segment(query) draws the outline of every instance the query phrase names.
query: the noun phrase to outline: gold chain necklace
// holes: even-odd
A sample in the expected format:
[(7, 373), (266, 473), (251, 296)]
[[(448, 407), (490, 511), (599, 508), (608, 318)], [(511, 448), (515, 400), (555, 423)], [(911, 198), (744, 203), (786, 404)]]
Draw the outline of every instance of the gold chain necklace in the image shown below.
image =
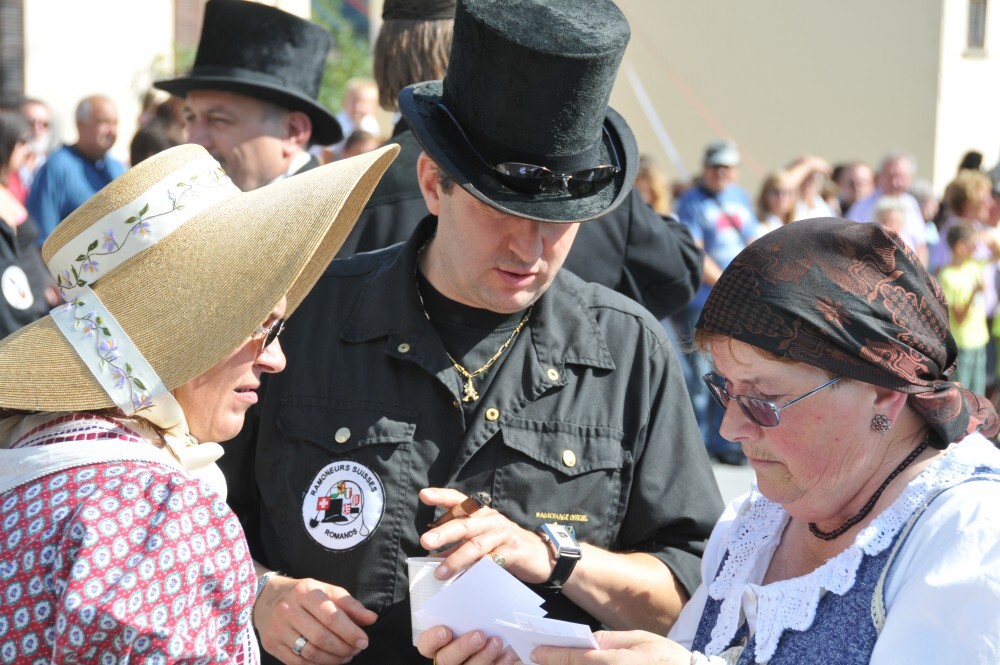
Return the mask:
[[(480, 396), (476, 390), (472, 379), (488, 370), (501, 356), (504, 352), (514, 341), (530, 317), (533, 308), (532, 304), (505, 342), (499, 348), (496, 352), (485, 364), (475, 371), (470, 372), (453, 358), (446, 349), (446, 354), (456, 372), (465, 379), (465, 384), (462, 398), (463, 402), (475, 402)], [(417, 295), (423, 312), (427, 320), (431, 321), (422, 296), (416, 274), (419, 269), (419, 260), (430, 239), (418, 250), (415, 267), (415, 283)]]

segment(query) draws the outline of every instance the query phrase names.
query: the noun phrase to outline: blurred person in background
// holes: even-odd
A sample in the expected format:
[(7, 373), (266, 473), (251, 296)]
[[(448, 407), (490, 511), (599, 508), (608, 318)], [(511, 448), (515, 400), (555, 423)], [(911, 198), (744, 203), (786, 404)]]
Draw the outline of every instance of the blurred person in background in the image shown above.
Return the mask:
[(763, 233), (747, 193), (739, 184), (740, 154), (734, 141), (727, 140), (712, 141), (705, 149), (703, 161), (703, 174), (699, 183), (676, 201), (676, 212), (680, 220), (691, 232), (696, 244), (704, 250), (702, 284), (694, 300), (676, 318), (681, 343), (689, 348), (684, 358), (690, 367), (688, 390), (710, 456), (722, 464), (746, 465), (746, 458), (738, 445), (723, 438), (718, 427), (724, 413), (710, 397), (707, 387), (700, 379), (708, 370), (708, 361), (700, 352), (689, 347), (688, 343), (705, 302), (723, 270), (735, 256)]
[(313, 145), (309, 151), (323, 164), (346, 157), (344, 150), (348, 139), (353, 132), (360, 130), (376, 137), (381, 144), (382, 131), (375, 114), (378, 108), (379, 92), (376, 82), (368, 78), (357, 77), (349, 80), (346, 84), (341, 104), (341, 109), (336, 115), (345, 138), (337, 143), (325, 146)]
[[(946, 186), (944, 196), (945, 219), (939, 230), (940, 237), (944, 238), (952, 226), (959, 222), (966, 222), (978, 233), (977, 237), (984, 238), (980, 233), (991, 227), (987, 224), (993, 204), (992, 183), (988, 176), (977, 170), (964, 169), (958, 172), (955, 178)], [(951, 264), (951, 250), (947, 242), (939, 242), (934, 247), (930, 257), (930, 272), (935, 273), (945, 266)], [(991, 255), (987, 245), (981, 244), (975, 253), (976, 257), (985, 260)]]
[(32, 98), (22, 98), (17, 105), (20, 111), (31, 127), (31, 137), (28, 143), (23, 162), (19, 168), (8, 175), (8, 186), (22, 204), (26, 204), (27, 198), (36, 173), (44, 163), (52, 146), (51, 112), (48, 106), (40, 100)]
[(899, 235), (901, 234), (905, 227), (906, 205), (899, 197), (888, 196), (884, 196), (879, 199), (875, 209), (873, 223), (877, 223)]
[(345, 159), (374, 150), (382, 145), (382, 141), (379, 136), (373, 134), (361, 129), (356, 129), (350, 133), (344, 142), (340, 158)]
[(867, 163), (860, 161), (854, 161), (842, 165), (834, 170), (832, 178), (838, 189), (838, 197), (841, 215), (845, 216), (854, 203), (871, 195), (874, 190), (874, 175), (872, 169)]
[(77, 106), (75, 116), (78, 139), (73, 145), (65, 145), (50, 155), (34, 178), (26, 206), (41, 230), (36, 244), (41, 245), (62, 219), (85, 202), (99, 190), (124, 172), (126, 166), (107, 154), (117, 141), (118, 112), (114, 102), (105, 95), (92, 95), (81, 100)]
[(831, 217), (834, 213), (823, 196), (823, 188), (832, 171), (831, 167), (827, 161), (817, 156), (808, 154), (797, 158), (785, 168), (797, 190), (797, 198), (795, 202), (794, 219), (798, 220), (816, 217)]
[(638, 192), (643, 201), (651, 207), (658, 215), (669, 215), (672, 207), (672, 200), (668, 180), (662, 169), (653, 157), (649, 155), (640, 155), (637, 173), (634, 187)]
[(16, 172), (29, 150), (28, 144), (32, 135), (30, 125), (17, 107), (0, 107), (0, 339), (46, 314), (59, 300), (52, 278), (45, 267), (35, 241), (38, 234), (37, 227), (22, 204), (5, 184), (10, 174)]
[(792, 177), (786, 171), (777, 171), (767, 175), (762, 183), (756, 202), (757, 215), (764, 232), (768, 232), (794, 221), (795, 206), (797, 198), (797, 191)]
[(875, 179), (876, 188), (868, 197), (857, 200), (844, 215), (849, 219), (859, 222), (873, 222), (875, 205), (882, 196), (897, 196), (902, 198), (907, 208), (906, 223), (902, 238), (926, 266), (928, 262), (928, 250), (926, 242), (926, 231), (924, 219), (916, 199), (908, 193), (916, 168), (915, 158), (909, 153), (902, 151), (892, 151), (883, 156)]

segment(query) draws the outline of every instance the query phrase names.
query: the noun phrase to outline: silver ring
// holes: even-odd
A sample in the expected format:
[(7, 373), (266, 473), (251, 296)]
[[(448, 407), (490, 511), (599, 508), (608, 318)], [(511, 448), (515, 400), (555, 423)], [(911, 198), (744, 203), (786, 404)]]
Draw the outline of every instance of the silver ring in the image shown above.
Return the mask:
[(308, 642), (304, 636), (300, 636), (291, 647), (292, 652), (297, 656), (301, 656), (302, 652), (307, 644)]
[(502, 568), (504, 568), (506, 564), (506, 560), (504, 556), (497, 552), (493, 552), (489, 555), (495, 564)]

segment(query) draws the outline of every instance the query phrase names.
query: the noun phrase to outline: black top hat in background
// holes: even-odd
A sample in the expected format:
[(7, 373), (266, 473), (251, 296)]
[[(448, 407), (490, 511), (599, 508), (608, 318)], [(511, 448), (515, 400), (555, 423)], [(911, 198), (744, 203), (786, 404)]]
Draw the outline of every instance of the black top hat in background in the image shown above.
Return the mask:
[(332, 44), (332, 35), (321, 26), (273, 7), (243, 0), (211, 0), (206, 4), (203, 26), (194, 65), (188, 76), (154, 82), (155, 87), (182, 97), (192, 90), (206, 89), (233, 92), (275, 103), (286, 108), (306, 113), (313, 122), (312, 141), (326, 145), (336, 143), (343, 138), (341, 127), (333, 114), (317, 101), (327, 56)]
[(382, 15), (383, 20), (403, 19), (410, 20), (430, 20), (453, 19), (455, 12), (456, 0), (384, 0)]
[[(631, 32), (624, 16), (611, 0), (458, 0), (451, 57), (446, 80), (420, 83), (406, 88), (400, 93), (400, 108), (425, 151), (469, 193), (494, 208), (518, 216), (553, 222), (586, 221), (610, 211), (626, 197), (634, 181), (638, 153), (635, 139), (623, 118), (607, 106), (613, 84)], [(555, 173), (563, 174), (598, 165), (620, 164), (621, 169), (608, 185), (589, 195), (572, 197), (565, 188), (554, 187), (537, 194), (526, 194), (509, 187), (495, 177), (491, 167), (502, 162), (518, 162), (546, 167)]]

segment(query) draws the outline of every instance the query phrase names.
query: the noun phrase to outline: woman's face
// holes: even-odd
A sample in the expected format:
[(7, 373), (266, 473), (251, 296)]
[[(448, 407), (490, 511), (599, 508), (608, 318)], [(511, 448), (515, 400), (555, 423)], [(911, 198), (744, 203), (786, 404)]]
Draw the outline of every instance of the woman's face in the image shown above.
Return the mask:
[(781, 181), (777, 181), (767, 188), (766, 196), (766, 200), (768, 211), (773, 214), (782, 217), (790, 212), (795, 202), (794, 191), (789, 184)]
[[(261, 338), (250, 338), (225, 359), (201, 375), (176, 388), (173, 393), (184, 411), (191, 434), (201, 441), (225, 441), (235, 436), (242, 428), (246, 412), (258, 399), (257, 391), (263, 373), (277, 373), (285, 367), (285, 360), (280, 343), (280, 339), (276, 339), (261, 352)], [(277, 320), (283, 318), (286, 310), (286, 302), (283, 298), (263, 323), (263, 327), (269, 327)]]
[[(734, 399), (730, 401), (719, 431), (724, 437), (740, 444), (756, 474), (760, 492), (769, 499), (779, 503), (793, 516), (811, 522), (839, 524), (857, 512), (856, 497), (866, 491), (874, 477), (881, 473), (879, 466), (886, 451), (870, 428), (876, 395), (873, 387), (861, 382), (842, 380), (781, 411), (779, 426), (771, 428), (760, 427), (748, 419)], [(783, 362), (762, 356), (750, 345), (735, 340), (713, 342), (710, 346), (717, 372), (728, 379), (727, 390), (733, 395), (746, 395), (770, 400), (779, 406), (826, 383), (831, 377), (823, 371), (807, 364)]]

